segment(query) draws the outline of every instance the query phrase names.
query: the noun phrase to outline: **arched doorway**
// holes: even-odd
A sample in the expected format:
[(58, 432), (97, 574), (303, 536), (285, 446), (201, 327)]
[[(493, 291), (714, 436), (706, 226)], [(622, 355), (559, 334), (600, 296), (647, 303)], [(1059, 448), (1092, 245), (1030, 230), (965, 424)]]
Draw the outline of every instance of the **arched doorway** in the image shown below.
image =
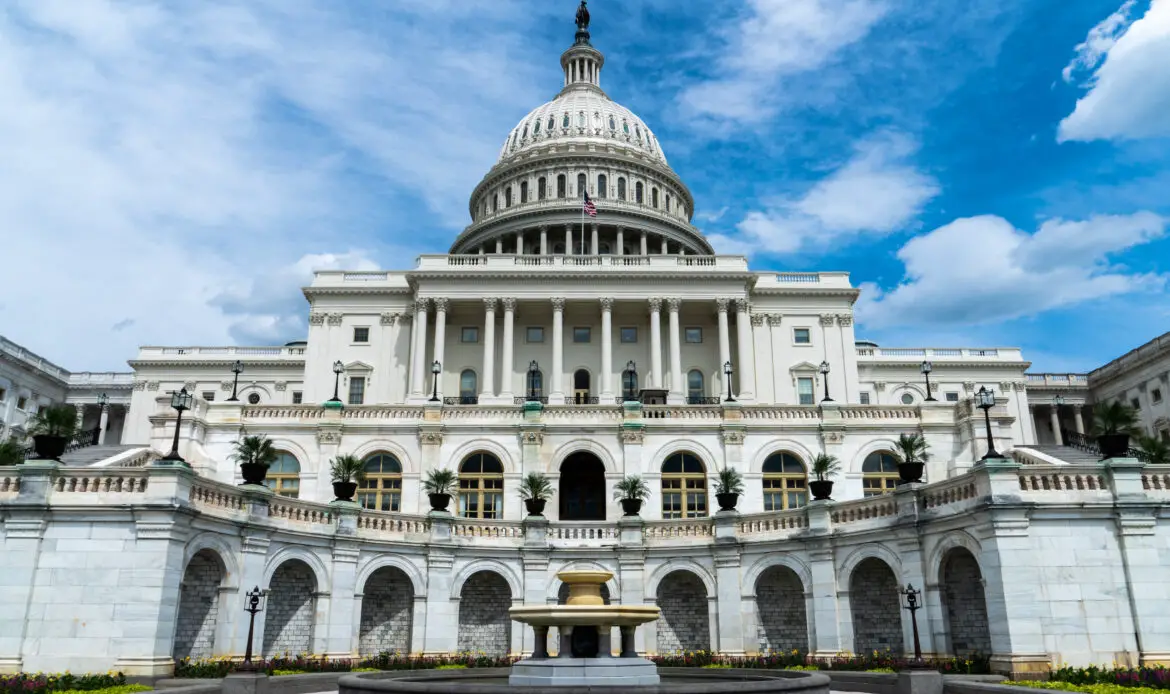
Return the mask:
[(970, 551), (964, 548), (959, 547), (949, 550), (944, 557), (940, 570), (940, 580), (943, 590), (951, 652), (960, 657), (976, 654), (991, 654), (991, 645), (984, 588), (979, 564)]
[(219, 555), (205, 548), (194, 555), (187, 566), (182, 579), (174, 644), (174, 658), (178, 660), (189, 657), (193, 659), (209, 658), (215, 654), (215, 635), (218, 619), (220, 588), (226, 573)]
[(657, 624), (657, 651), (661, 654), (690, 651), (710, 650), (708, 599), (706, 588), (700, 578), (690, 571), (676, 570), (664, 577), (657, 588), (656, 601), (661, 611)]
[(511, 590), (507, 582), (500, 574), (487, 570), (475, 572), (467, 579), (461, 590), (458, 612), (458, 651), (463, 652), (482, 652), (490, 656), (502, 656), (510, 653), (511, 620), (507, 614), (512, 602)]
[(359, 627), (359, 654), (372, 655), (385, 651), (409, 653), (414, 595), (413, 585), (405, 573), (397, 567), (382, 567), (374, 572), (367, 580), (363, 589)]
[(759, 623), (760, 652), (787, 652), (794, 649), (804, 652), (808, 650), (808, 635), (804, 589), (801, 579), (791, 568), (784, 566), (772, 566), (762, 573), (756, 581), (756, 604)]
[(560, 494), (559, 519), (563, 521), (606, 521), (605, 467), (596, 455), (586, 452), (578, 452), (570, 455), (562, 463), (560, 469), (561, 475), (558, 489)]
[(901, 620), (901, 600), (898, 590), (898, 583), (893, 571), (888, 564), (880, 559), (872, 557), (861, 561), (854, 570), (850, 579), (850, 598), (854, 635), (854, 653), (887, 652), (900, 655), (904, 650)]
[(573, 400), (574, 404), (589, 404), (590, 400), (591, 381), (589, 372), (584, 369), (579, 369), (573, 373)]
[(296, 654), (312, 652), (317, 583), (313, 571), (302, 561), (294, 559), (285, 562), (278, 567), (269, 582), (269, 592), (265, 607), (266, 613), (263, 640), (262, 655), (267, 658), (284, 653)]

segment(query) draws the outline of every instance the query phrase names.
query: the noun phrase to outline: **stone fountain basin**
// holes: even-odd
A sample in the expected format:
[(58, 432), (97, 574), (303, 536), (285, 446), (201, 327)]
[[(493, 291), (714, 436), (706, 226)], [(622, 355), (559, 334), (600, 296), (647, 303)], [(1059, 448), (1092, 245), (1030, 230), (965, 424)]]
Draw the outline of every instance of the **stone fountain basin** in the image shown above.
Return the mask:
[(655, 606), (589, 605), (549, 605), (545, 606), (521, 606), (509, 608), (509, 618), (537, 627), (587, 626), (604, 626), (631, 627), (654, 621), (659, 617), (660, 609)]

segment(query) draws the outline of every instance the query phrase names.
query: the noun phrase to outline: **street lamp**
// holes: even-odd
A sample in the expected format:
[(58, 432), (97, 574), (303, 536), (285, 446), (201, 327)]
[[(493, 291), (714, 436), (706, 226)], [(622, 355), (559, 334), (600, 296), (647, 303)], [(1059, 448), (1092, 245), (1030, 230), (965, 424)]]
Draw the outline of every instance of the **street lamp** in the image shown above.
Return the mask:
[(333, 371), (335, 375), (335, 388), (333, 398), (327, 402), (334, 402), (340, 404), (341, 402), (339, 398), (339, 382), (340, 376), (344, 371), (344, 365), (339, 359), (333, 363)]
[(826, 361), (822, 361), (820, 365), (819, 370), (822, 375), (824, 386), (824, 397), (822, 402), (831, 402), (833, 401), (829, 395), (829, 381), (828, 376), (830, 372), (830, 364)]
[(979, 408), (984, 410), (987, 442), (987, 452), (980, 460), (985, 460), (991, 458), (999, 458), (1000, 454), (995, 450), (993, 440), (990, 422), (989, 411), (996, 403), (994, 391), (987, 390), (985, 386), (981, 386), (975, 395), (976, 403)]
[(441, 369), (441, 363), (437, 360), (435, 360), (432, 365), (431, 369), (433, 376), (433, 393), (430, 402), (438, 402), (439, 398), (437, 392), (437, 386)]
[(535, 402), (539, 400), (537, 393), (537, 380), (539, 377), (539, 365), (536, 360), (532, 360), (529, 365), (527, 376), (528, 386), (528, 393), (527, 402)]
[(925, 378), (926, 396), (925, 401), (936, 401), (932, 394), (929, 377), (932, 370), (932, 362), (926, 360), (921, 363), (920, 369)]
[(259, 605), (266, 594), (256, 586), (252, 590), (247, 592), (245, 595), (247, 602), (245, 609), (250, 615), (249, 629), (247, 639), (245, 656), (242, 664), (240, 670), (246, 672), (251, 672), (257, 669), (255, 665), (252, 661), (254, 630), (254, 623), (256, 614), (264, 609)]
[(914, 648), (914, 659), (911, 664), (912, 667), (920, 668), (925, 665), (922, 656), (919, 634), (916, 617), (916, 613), (922, 606), (918, 602), (921, 591), (914, 588), (909, 582), (905, 587), (899, 589), (899, 593), (905, 597), (906, 601), (905, 609), (909, 610), (911, 616)]
[(171, 405), (177, 412), (176, 427), (171, 452), (161, 460), (183, 463), (186, 461), (179, 455), (178, 449), (181, 426), (182, 411), (189, 410), (193, 397), (184, 386), (180, 391), (172, 391)]
[(92, 445), (100, 445), (102, 437), (103, 426), (102, 419), (109, 401), (109, 396), (104, 392), (98, 395), (97, 401), (99, 406), (98, 420), (98, 424), (93, 437)]
[(731, 360), (724, 362), (723, 369), (727, 386), (727, 396), (724, 402), (736, 402), (732, 393), (732, 377), (734, 370)]
[(237, 393), (238, 395), (238, 382), (240, 373), (243, 371), (243, 363), (239, 360), (235, 360), (231, 367), (231, 370), (234, 375), (232, 394), (228, 401), (234, 402), (238, 400)]
[(635, 391), (637, 380), (636, 363), (632, 360), (627, 362), (626, 368), (623, 372), (623, 388), (624, 394), (622, 399), (626, 402), (630, 402), (635, 401)]

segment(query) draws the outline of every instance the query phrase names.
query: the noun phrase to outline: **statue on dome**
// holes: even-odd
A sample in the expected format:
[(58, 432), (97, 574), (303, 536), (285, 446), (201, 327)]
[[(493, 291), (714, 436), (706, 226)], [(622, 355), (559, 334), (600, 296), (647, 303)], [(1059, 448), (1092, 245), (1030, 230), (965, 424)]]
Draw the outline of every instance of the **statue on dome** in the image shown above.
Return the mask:
[(581, 0), (581, 3), (577, 11), (575, 20), (578, 28), (581, 31), (587, 31), (590, 23), (590, 14), (586, 7), (586, 0)]

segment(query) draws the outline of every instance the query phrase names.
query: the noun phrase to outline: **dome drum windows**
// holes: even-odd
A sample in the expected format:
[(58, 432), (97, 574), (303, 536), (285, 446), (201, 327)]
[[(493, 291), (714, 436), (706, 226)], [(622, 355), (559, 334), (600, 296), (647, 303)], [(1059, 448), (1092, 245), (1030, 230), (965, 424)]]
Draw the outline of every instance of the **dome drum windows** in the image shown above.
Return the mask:
[(566, 181), (566, 177), (563, 173), (557, 176), (557, 198), (566, 198), (566, 189), (567, 185)]
[(642, 204), (644, 200), (644, 196), (643, 192), (644, 188), (642, 182), (637, 182), (635, 185), (635, 203)]
[(608, 184), (608, 180), (606, 174), (599, 174), (597, 182), (597, 191), (596, 198), (603, 199), (607, 198)]
[(555, 116), (550, 114), (548, 120), (546, 129), (550, 134), (554, 130), (555, 126)]
[(616, 123), (615, 118), (611, 115), (608, 120), (608, 124), (611, 131), (616, 130)]
[(566, 129), (570, 127), (570, 117), (568, 112), (564, 112), (562, 120), (562, 128)]
[(683, 452), (674, 454), (668, 457), (661, 468), (662, 504), (662, 518), (667, 519), (707, 517), (707, 480), (703, 463), (693, 454)]
[(520, 204), (528, 203), (529, 191), (528, 182), (523, 180), (520, 184)]
[(512, 203), (512, 189), (510, 185), (504, 189), (505, 208), (511, 207)]
[(576, 183), (577, 189), (575, 192), (578, 197), (583, 197), (587, 187), (587, 176), (583, 173), (578, 174)]
[(651, 198), (652, 202), (652, 206), (657, 209), (659, 206), (659, 192), (656, 187), (652, 189)]
[(503, 479), (503, 466), (493, 454), (480, 452), (473, 454), (464, 460), (460, 467), (459, 476), (459, 515), (466, 518), (497, 519), (502, 517)]
[(768, 456), (763, 466), (763, 498), (765, 511), (777, 511), (803, 507), (808, 503), (807, 469), (797, 456), (787, 452), (779, 452)]
[(623, 201), (626, 200), (626, 179), (623, 177), (618, 177), (617, 192), (618, 199)]
[(538, 200), (542, 200), (546, 199), (547, 195), (547, 183), (545, 177), (539, 177), (537, 184), (537, 192)]
[(402, 471), (400, 462), (393, 455), (386, 453), (378, 453), (368, 457), (364, 462), (365, 479), (360, 482), (356, 501), (361, 507), (366, 509), (393, 512), (400, 512), (401, 506)]

